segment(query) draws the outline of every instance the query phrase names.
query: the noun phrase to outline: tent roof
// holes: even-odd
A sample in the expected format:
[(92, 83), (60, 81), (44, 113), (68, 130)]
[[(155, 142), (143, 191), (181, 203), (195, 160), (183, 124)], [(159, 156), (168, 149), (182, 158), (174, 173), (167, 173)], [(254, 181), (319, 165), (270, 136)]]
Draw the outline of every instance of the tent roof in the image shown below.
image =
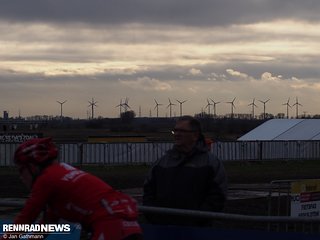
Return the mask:
[(256, 128), (239, 138), (238, 140), (244, 141), (255, 140), (320, 140), (320, 119), (272, 119), (262, 124)]

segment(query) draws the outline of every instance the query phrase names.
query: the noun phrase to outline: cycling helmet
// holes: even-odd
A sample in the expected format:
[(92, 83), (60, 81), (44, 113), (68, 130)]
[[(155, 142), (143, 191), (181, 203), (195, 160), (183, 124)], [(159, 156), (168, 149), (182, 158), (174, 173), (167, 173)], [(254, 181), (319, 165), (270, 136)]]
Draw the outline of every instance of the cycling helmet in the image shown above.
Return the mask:
[(51, 138), (35, 138), (26, 141), (19, 146), (15, 152), (14, 157), (14, 162), (17, 164), (24, 164), (33, 163), (39, 165), (44, 165), (49, 162), (53, 160), (57, 157), (58, 153), (58, 151)]

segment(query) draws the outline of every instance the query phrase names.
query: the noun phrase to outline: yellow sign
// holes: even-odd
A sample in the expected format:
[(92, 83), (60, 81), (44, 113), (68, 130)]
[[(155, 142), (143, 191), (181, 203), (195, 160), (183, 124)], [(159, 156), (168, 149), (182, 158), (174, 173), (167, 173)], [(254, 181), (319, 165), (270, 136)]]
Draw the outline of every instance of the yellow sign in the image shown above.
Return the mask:
[(291, 216), (300, 217), (320, 217), (320, 179), (308, 179), (306, 180), (302, 180), (291, 183)]
[(291, 185), (291, 193), (296, 194), (298, 194), (304, 192), (319, 192), (320, 190), (320, 179), (306, 179), (308, 180), (303, 180), (295, 182), (294, 181)]

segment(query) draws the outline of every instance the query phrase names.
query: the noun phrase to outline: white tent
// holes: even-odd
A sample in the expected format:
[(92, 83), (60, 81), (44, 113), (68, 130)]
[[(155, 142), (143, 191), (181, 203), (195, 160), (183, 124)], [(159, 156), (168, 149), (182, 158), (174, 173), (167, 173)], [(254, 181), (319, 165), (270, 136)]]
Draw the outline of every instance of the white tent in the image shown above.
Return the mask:
[(256, 128), (239, 138), (238, 140), (242, 141), (261, 140), (266, 140), (264, 141), (271, 140), (320, 140), (320, 119), (272, 119), (262, 124)]

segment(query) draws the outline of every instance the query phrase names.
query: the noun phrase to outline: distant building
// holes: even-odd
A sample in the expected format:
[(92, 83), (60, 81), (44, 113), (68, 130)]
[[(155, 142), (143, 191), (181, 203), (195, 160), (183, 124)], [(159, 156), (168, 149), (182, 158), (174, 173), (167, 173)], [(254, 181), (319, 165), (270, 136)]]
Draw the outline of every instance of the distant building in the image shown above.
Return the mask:
[(309, 140), (313, 140), (320, 141), (320, 119), (273, 119), (265, 122), (241, 137), (237, 140), (246, 141), (286, 141)]

